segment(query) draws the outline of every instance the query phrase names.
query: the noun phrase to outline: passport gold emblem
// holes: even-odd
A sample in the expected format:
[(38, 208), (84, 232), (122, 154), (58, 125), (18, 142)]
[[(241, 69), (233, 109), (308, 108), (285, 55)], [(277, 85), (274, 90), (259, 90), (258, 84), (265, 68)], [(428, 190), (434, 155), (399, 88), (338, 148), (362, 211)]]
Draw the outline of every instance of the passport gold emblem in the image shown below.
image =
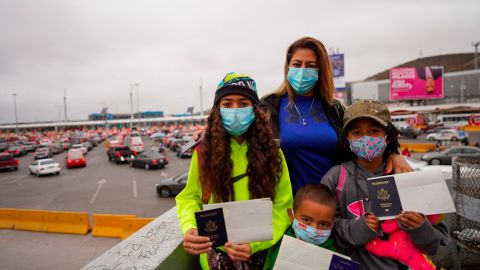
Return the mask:
[(205, 231), (209, 233), (212, 233), (217, 231), (218, 227), (214, 221), (210, 220), (205, 224)]
[(389, 193), (386, 189), (382, 188), (377, 192), (377, 198), (380, 200), (385, 201), (389, 199), (390, 198), (390, 194)]

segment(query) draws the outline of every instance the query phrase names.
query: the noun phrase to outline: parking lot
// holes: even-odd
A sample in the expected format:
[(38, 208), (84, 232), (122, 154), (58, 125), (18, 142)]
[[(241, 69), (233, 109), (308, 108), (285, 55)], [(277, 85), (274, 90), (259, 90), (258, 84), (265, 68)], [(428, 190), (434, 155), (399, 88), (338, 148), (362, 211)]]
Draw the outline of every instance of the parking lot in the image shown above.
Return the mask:
[[(29, 173), (28, 166), (34, 161), (32, 153), (20, 158), (20, 165), (17, 171), (0, 171), (0, 208), (14, 208), (80, 212), (114, 214), (131, 214), (140, 217), (157, 217), (175, 205), (174, 198), (162, 198), (157, 196), (155, 186), (161, 179), (169, 178), (188, 171), (190, 159), (181, 159), (168, 149), (164, 152), (169, 159), (169, 163), (165, 168), (148, 170), (141, 168), (132, 168), (126, 164), (118, 164), (108, 161), (106, 151), (100, 144), (86, 155), (87, 167), (72, 169), (66, 169), (65, 164), (66, 152), (53, 156), (54, 160), (60, 163), (62, 167), (59, 175), (48, 175), (38, 177)], [(0, 230), (0, 241), (2, 245), (0, 256), (0, 269), (78, 269), (110, 248), (121, 240), (116, 238), (103, 238), (93, 237), (89, 234), (85, 236), (9, 230)], [(150, 150), (152, 144), (150, 140), (144, 138), (146, 152)]]

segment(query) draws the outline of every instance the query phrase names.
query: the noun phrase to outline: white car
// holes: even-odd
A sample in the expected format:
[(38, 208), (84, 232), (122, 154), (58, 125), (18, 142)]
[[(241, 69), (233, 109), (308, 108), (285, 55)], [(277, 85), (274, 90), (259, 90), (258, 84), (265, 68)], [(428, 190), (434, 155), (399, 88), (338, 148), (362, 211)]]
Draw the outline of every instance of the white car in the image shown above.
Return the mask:
[(462, 131), (463, 132), (458, 132), (454, 130), (441, 130), (441, 131), (428, 134), (425, 139), (432, 141), (447, 140), (456, 141), (465, 139), (466, 135), (466, 133)]
[(139, 153), (144, 151), (144, 144), (140, 137), (132, 137), (131, 139), (130, 146), (131, 150)]
[(80, 149), (85, 156), (88, 152), (88, 149), (82, 144), (75, 144), (73, 145), (72, 145), (70, 149)]
[(61, 168), (60, 164), (55, 161), (52, 159), (39, 159), (41, 160), (37, 160), (29, 166), (30, 174), (34, 174), (38, 176), (48, 174), (57, 174), (57, 176), (60, 172)]

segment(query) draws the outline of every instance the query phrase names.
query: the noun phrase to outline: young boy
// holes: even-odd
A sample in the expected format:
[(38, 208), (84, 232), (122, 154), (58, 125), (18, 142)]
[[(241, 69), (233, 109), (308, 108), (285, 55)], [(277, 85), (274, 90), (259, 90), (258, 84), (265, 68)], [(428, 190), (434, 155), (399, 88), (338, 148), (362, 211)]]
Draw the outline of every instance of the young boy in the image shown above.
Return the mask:
[[(334, 224), (334, 219), (337, 205), (335, 195), (325, 186), (318, 183), (305, 185), (298, 190), (294, 199), (293, 209), (289, 208), (287, 211), (292, 224), (287, 229), (284, 234), (335, 252), (341, 252), (341, 250), (337, 247), (331, 234), (331, 230)], [(280, 248), (281, 240), (270, 250), (264, 269), (273, 269)]]

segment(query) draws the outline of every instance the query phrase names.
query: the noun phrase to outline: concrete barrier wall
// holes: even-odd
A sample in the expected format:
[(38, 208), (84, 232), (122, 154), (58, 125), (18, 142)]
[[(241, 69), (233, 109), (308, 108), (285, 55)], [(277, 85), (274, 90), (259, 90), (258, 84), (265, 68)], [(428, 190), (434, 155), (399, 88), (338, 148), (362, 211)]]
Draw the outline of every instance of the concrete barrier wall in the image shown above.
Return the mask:
[(176, 207), (174, 207), (151, 222), (141, 229), (113, 247), (82, 268), (84, 270), (100, 270), (113, 269), (117, 270), (138, 269), (173, 269), (177, 270), (188, 269), (199, 269), (198, 257), (186, 255), (181, 244), (183, 240), (178, 219), (176, 215)]

